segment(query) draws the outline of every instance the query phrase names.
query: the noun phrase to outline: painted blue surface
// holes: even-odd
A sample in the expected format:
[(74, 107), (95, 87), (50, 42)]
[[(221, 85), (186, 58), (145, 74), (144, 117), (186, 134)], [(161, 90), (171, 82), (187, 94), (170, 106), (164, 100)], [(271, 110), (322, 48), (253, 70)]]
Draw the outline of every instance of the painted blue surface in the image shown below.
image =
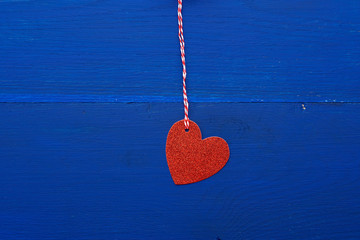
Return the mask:
[(330, 239), (360, 239), (360, 177), (360, 104), (307, 104), (304, 111), (301, 104), (291, 103), (276, 104), (220, 103), (213, 104), (193, 103), (193, 117), (201, 128), (204, 137), (219, 135), (227, 139), (231, 150), (231, 157), (228, 164), (216, 175), (199, 183), (185, 186), (174, 186), (167, 167), (164, 151), (167, 132), (173, 123), (182, 116), (181, 103), (142, 103), (128, 104), (114, 103), (94, 104), (90, 103), (64, 104), (51, 103), (43, 104), (0, 104), (0, 111), (0, 173), (0, 205), (1, 239), (212, 239)]
[[(245, 0), (209, 1), (184, 1), (184, 26), (186, 45), (189, 93), (191, 97), (241, 98), (246, 100), (257, 99), (267, 102), (277, 99), (287, 102), (302, 101), (321, 102), (346, 101), (359, 102), (360, 14), (360, 2), (356, 0), (320, 0), (310, 1), (300, 0), (286, 1)], [(181, 67), (177, 34), (177, 2), (165, 0), (155, 1), (135, 0), (119, 1), (75, 0), (51, 1), (19, 0), (15, 1), (3, 0), (0, 4), (0, 92), (1, 102), (11, 101), (6, 94), (41, 94), (153, 96), (160, 97), (178, 96), (181, 91)]]
[(272, 1), (257, 0), (199, 1), (185, 1), (183, 10), (187, 60), (190, 118), (199, 124), (204, 137), (217, 135), (227, 140), (231, 151), (229, 163), (216, 175), (202, 182), (186, 186), (174, 186), (166, 164), (165, 153), (166, 135), (172, 124), (183, 117), (181, 93), (181, 67), (177, 34), (176, 1), (115, 0), (65, 0), (61, 1), (1, 0), (0, 5), (0, 239), (48, 240), (59, 239), (185, 239), (236, 239), (286, 240), (291, 239), (360, 239), (360, 0)]

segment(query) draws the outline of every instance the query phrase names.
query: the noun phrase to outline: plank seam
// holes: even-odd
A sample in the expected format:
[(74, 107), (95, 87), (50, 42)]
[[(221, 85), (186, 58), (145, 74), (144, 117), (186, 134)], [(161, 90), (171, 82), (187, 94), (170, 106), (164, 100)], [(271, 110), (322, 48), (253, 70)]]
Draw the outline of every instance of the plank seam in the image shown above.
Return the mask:
[[(142, 96), (137, 96), (97, 95), (73, 95), (51, 94), (0, 94), (0, 103), (157, 103), (155, 102), (164, 103), (179, 103), (183, 101), (181, 96)], [(210, 97), (198, 97), (194, 96), (189, 98), (189, 102), (198, 103), (359, 103), (359, 101), (351, 101), (332, 99), (309, 99), (300, 100), (296, 99), (292, 100), (274, 99), (246, 98), (236, 97), (227, 98), (214, 96)]]

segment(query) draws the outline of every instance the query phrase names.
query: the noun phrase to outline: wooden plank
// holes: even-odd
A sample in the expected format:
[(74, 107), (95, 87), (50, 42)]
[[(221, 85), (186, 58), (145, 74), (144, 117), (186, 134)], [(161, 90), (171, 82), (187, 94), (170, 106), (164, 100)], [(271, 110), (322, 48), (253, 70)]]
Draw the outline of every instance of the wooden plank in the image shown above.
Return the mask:
[(360, 104), (312, 104), (280, 103), (258, 104), (254, 103), (230, 104), (195, 103), (191, 105), (191, 118), (200, 125), (204, 137), (218, 135), (227, 139), (231, 150), (231, 156), (229, 162), (222, 171), (211, 178), (196, 184), (185, 186), (175, 186), (170, 178), (165, 157), (165, 141), (167, 133), (173, 122), (182, 118), (182, 103), (150, 103), (122, 104), (118, 103), (18, 104), (0, 104), (0, 239), (191, 239), (342, 239), (360, 239), (360, 125)]
[[(0, 5), (0, 102), (36, 101), (45, 102), (61, 101), (59, 102), (84, 101), (114, 102), (120, 98), (149, 102), (155, 99), (177, 98), (181, 92), (181, 69), (177, 31), (176, 1), (109, 0), (105, 1), (83, 0), (79, 1), (67, 0), (63, 1), (3, 0)], [(359, 0), (267, 1), (234, 0), (212, 1), (184, 2), (184, 21), (188, 70), (189, 97), (204, 102), (227, 102), (232, 101), (253, 102), (360, 102), (359, 60), (360, 56), (360, 4)]]

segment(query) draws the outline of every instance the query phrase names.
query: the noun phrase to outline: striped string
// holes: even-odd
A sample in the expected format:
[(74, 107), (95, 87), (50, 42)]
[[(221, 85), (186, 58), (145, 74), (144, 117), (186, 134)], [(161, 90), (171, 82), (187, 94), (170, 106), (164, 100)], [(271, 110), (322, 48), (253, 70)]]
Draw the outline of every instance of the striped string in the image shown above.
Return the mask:
[(188, 110), (189, 106), (187, 97), (186, 86), (186, 74), (185, 55), (185, 45), (183, 33), (182, 11), (182, 0), (178, 0), (178, 17), (179, 33), (180, 47), (182, 66), (183, 64), (183, 70), (182, 74), (183, 78), (183, 91), (184, 107), (184, 111), (185, 115), (184, 119), (185, 129), (189, 129), (189, 123)]

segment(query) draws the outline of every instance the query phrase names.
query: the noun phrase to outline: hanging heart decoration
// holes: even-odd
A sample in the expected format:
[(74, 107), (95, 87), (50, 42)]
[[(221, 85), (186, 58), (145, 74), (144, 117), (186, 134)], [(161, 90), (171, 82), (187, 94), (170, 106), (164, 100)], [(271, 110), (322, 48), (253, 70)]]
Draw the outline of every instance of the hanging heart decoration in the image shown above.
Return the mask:
[(186, 84), (185, 46), (183, 32), (182, 9), (182, 0), (178, 0), (178, 16), (179, 34), (181, 58), (183, 69), (182, 73), (183, 81), (183, 88), (184, 110), (185, 115), (184, 119), (177, 122), (172, 126), (168, 134), (166, 145), (166, 156), (169, 169), (175, 184), (180, 185), (198, 182), (212, 176), (223, 168), (229, 159), (230, 153), (229, 147), (225, 140), (219, 137), (210, 137), (202, 140), (202, 138), (200, 129), (196, 123), (190, 120), (188, 115), (189, 105), (187, 97)]
[(180, 185), (198, 182), (212, 176), (224, 167), (228, 160), (230, 155), (229, 147), (225, 140), (219, 137), (211, 137), (203, 139), (202, 138), (200, 129), (196, 123), (190, 120), (188, 131), (185, 130), (184, 123), (184, 119), (175, 123), (171, 128), (168, 134), (166, 145), (166, 156), (171, 175), (175, 184)]

